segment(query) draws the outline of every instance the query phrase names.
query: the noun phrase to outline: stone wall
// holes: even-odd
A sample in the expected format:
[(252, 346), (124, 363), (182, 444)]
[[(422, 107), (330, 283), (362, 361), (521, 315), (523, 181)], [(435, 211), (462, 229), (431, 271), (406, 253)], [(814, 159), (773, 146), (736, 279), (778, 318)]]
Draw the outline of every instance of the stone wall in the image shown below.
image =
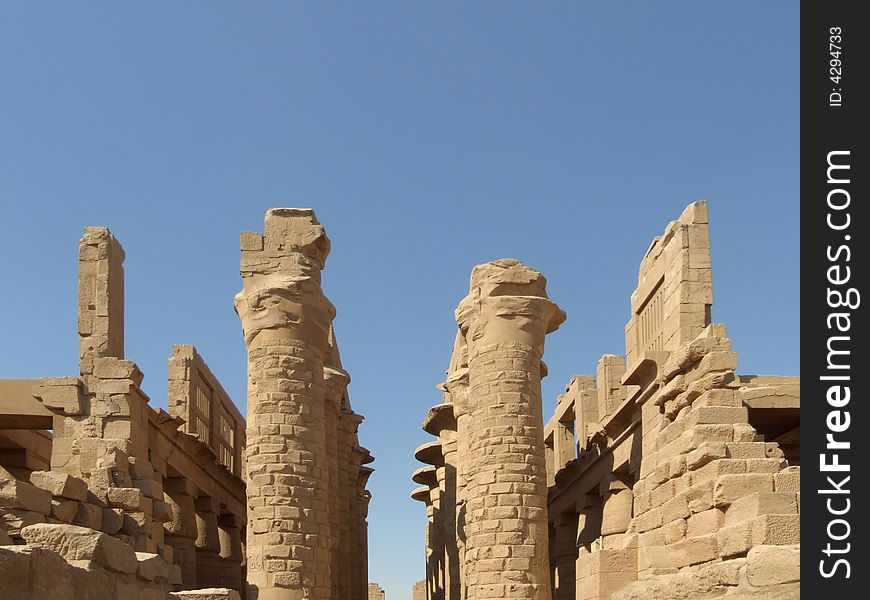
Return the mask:
[[(218, 454), (206, 444), (182, 430), (186, 420), (149, 407), (149, 399), (141, 387), (143, 375), (134, 362), (123, 358), (123, 248), (107, 228), (87, 228), (79, 246), (79, 301), (80, 375), (0, 382), (0, 426), (10, 429), (3, 436), (7, 443), (17, 443), (23, 451), (0, 458), (0, 482), (0, 544), (47, 549), (36, 538), (28, 539), (25, 532), (37, 524), (64, 526), (71, 532), (81, 528), (115, 540), (107, 545), (120, 543), (141, 557), (160, 556), (165, 588), (230, 587), (242, 589), (242, 541), (245, 518), (244, 481), (218, 462)], [(215, 390), (221, 388), (192, 346), (184, 346), (199, 373), (207, 373)], [(173, 360), (177, 363), (182, 352), (176, 352)], [(235, 410), (236, 423), (242, 419)]]
[[(794, 442), (799, 428), (799, 378), (736, 376), (737, 360), (724, 325), (711, 323), (712, 291), (706, 202), (695, 202), (654, 241), (641, 265), (637, 289), (631, 297), (632, 316), (626, 328), (626, 357), (603, 355), (595, 376), (574, 376), (547, 427), (551, 486), (548, 505), (556, 598), (594, 599), (695, 598), (724, 593), (738, 597), (798, 597), (794, 545), (799, 544), (799, 465), (789, 463), (779, 440)], [(771, 567), (771, 555), (784, 559), (783, 568)]]

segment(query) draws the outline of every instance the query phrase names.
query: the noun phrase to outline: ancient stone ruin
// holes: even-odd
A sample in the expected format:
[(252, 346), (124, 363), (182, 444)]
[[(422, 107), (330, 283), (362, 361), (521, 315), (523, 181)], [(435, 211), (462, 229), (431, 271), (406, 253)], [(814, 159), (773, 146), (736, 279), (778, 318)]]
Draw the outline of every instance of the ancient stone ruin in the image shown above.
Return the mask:
[(248, 351), (249, 394), (247, 423), (193, 345), (175, 345), (168, 363), (167, 411), (152, 408), (142, 387), (143, 373), (124, 354), (124, 249), (106, 227), (87, 227), (79, 247), (78, 327), (80, 343), (80, 372), (77, 376), (0, 381), (0, 599), (239, 600), (368, 599), (366, 519), (370, 495), (366, 488), (372, 457), (358, 442), (357, 430), (363, 418), (351, 409), (347, 389), (350, 377), (342, 368), (332, 322), (336, 311), (320, 290), (320, 273), (329, 250), (329, 240), (310, 209), (273, 209), (266, 214), (265, 233), (241, 234), (243, 290), (235, 299)]
[(737, 359), (723, 325), (711, 321), (713, 299), (707, 205), (704, 201), (693, 203), (654, 240), (642, 261), (627, 327), (625, 356), (603, 354), (594, 374), (573, 376), (545, 426), (539, 384), (547, 372), (542, 359), (545, 334), (555, 329), (566, 316), (546, 297), (544, 276), (513, 259), (498, 260), (473, 268), (470, 292), (455, 311), (459, 327), (443, 390), (443, 402), (430, 408), (422, 428), (437, 438), (416, 449), (416, 459), (426, 464), (411, 476), (420, 486), (411, 495), (426, 505), (426, 579), (413, 587), (414, 599), (451, 600), (489, 598), (551, 600), (640, 600), (724, 597), (745, 598), (799, 598), (799, 401), (799, 377), (736, 375)]
[[(643, 258), (625, 332), (625, 355), (603, 354), (593, 374), (574, 375), (554, 404), (542, 400), (545, 340), (567, 317), (547, 293), (544, 275), (512, 258), (473, 267), (468, 294), (456, 308), (457, 331), (440, 401), (426, 413), (422, 426), (434, 439), (416, 449), (413, 498), (426, 504), (425, 579), (412, 586), (413, 600), (523, 599), (527, 600), (786, 599), (799, 598), (800, 486), (799, 447), (800, 378), (736, 374), (737, 360), (724, 326), (711, 320), (713, 298), (707, 204), (693, 202), (652, 244)], [(373, 458), (357, 439), (362, 417), (352, 410), (334, 326), (336, 311), (320, 285), (331, 242), (311, 209), (283, 208), (266, 212), (264, 231), (241, 233), (241, 290), (234, 299), (247, 351), (247, 415), (243, 416), (193, 345), (173, 345), (168, 363), (167, 410), (151, 408), (139, 367), (124, 355), (124, 250), (107, 228), (87, 227), (79, 247), (78, 329), (80, 344), (78, 376), (0, 380), (0, 600), (93, 599), (169, 600), (384, 600), (383, 588), (368, 581), (367, 486)]]

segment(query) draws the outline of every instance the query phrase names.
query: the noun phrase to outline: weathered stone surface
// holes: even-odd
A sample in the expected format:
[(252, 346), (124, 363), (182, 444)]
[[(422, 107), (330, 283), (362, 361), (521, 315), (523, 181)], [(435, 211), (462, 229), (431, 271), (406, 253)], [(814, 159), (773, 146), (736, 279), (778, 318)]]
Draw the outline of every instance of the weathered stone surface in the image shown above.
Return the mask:
[(136, 552), (135, 557), (138, 564), (136, 572), (137, 576), (148, 581), (168, 578), (168, 570), (167, 565), (159, 555), (150, 553)]
[(134, 573), (137, 567), (136, 556), (131, 547), (101, 532), (71, 525), (53, 524), (35, 524), (22, 529), (21, 535), (28, 544), (55, 551), (68, 561), (81, 560), (92, 561), (108, 569), (121, 573)]
[(800, 581), (800, 551), (799, 546), (756, 546), (750, 550), (747, 556), (747, 576), (750, 584), (757, 587), (769, 586)]
[(54, 496), (80, 501), (86, 501), (88, 490), (86, 482), (80, 479), (67, 474), (54, 471), (35, 471), (30, 474), (30, 482), (34, 485), (40, 488), (48, 491)]
[(45, 515), (49, 514), (51, 509), (51, 493), (37, 487), (29, 483), (16, 479), (0, 478), (0, 506), (27, 511), (36, 512)]

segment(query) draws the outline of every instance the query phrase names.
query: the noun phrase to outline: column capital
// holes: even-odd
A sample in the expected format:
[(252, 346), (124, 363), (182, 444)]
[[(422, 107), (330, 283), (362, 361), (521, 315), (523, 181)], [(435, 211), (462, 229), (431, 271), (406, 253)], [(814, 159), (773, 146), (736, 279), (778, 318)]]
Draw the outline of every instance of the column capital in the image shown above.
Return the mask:
[(330, 242), (312, 209), (276, 208), (266, 212), (264, 234), (243, 232), (241, 236), (242, 257), (240, 270), (243, 280), (243, 289), (234, 298), (235, 308), (241, 319), (246, 342), (249, 348), (287, 339), (302, 340), (324, 352), (328, 349), (329, 330), (336, 313), (334, 306), (324, 295), (320, 286), (321, 275), (330, 247)]
[(542, 274), (517, 260), (508, 258), (493, 261), (475, 266), (472, 271), (469, 294), (461, 301), (455, 312), (456, 320), (470, 350), (487, 345), (509, 342), (522, 344), (533, 348), (539, 356), (543, 355), (544, 336), (557, 329), (567, 316), (546, 294), (546, 279)]

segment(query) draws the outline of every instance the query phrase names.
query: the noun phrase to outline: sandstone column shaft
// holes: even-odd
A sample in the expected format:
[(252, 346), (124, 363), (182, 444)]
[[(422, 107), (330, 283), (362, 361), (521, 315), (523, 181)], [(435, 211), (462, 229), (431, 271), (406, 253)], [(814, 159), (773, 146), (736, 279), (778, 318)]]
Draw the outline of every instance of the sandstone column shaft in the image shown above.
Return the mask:
[(328, 333), (335, 311), (320, 289), (320, 273), (329, 250), (329, 241), (311, 209), (272, 209), (266, 213), (265, 235), (242, 233), (242, 262), (243, 290), (236, 298), (236, 308), (242, 321), (249, 358), (248, 421), (246, 455), (248, 474), (248, 597), (259, 600), (330, 599), (332, 594), (329, 526), (327, 513), (329, 472), (326, 460), (324, 356), (328, 346)]
[(471, 291), (457, 310), (457, 318), (468, 345), (469, 387), (468, 451), (467, 464), (468, 480), (467, 495), (465, 571), (468, 599), (505, 598), (548, 600), (552, 597), (548, 554), (547, 487), (540, 385), (544, 336), (564, 321), (564, 314), (546, 297), (544, 276), (514, 260), (504, 259), (475, 267), (472, 274)]

